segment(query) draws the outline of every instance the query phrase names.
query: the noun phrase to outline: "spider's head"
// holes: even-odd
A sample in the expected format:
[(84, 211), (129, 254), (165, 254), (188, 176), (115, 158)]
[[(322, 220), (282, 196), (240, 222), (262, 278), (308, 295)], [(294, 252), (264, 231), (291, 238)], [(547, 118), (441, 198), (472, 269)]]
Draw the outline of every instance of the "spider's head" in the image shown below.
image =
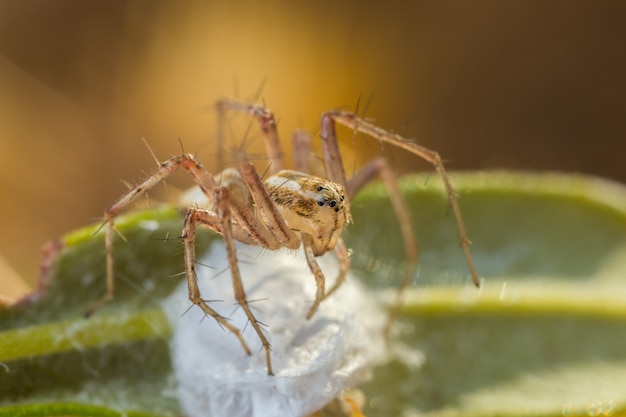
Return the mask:
[(314, 254), (319, 256), (333, 249), (345, 226), (351, 220), (348, 208), (344, 201), (344, 190), (342, 186), (332, 181), (294, 171), (284, 170), (268, 178), (265, 183), (273, 200), (290, 229), (308, 234), (312, 237)]

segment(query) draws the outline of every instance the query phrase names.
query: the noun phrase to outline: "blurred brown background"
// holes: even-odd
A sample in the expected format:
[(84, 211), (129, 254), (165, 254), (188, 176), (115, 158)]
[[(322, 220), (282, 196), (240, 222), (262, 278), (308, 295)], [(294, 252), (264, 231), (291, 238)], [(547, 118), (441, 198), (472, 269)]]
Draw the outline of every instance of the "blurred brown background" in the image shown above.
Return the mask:
[[(27, 1), (0, 1), (0, 255), (31, 284), (36, 279), (41, 245), (45, 241), (93, 221), (125, 190), (119, 179), (138, 180), (155, 165), (140, 138), (144, 136), (161, 159), (180, 152), (178, 138), (212, 168), (215, 158), (213, 101), (221, 95), (251, 97), (266, 77), (262, 98), (277, 114), (284, 139), (294, 128), (305, 127), (316, 133), (320, 112), (339, 106), (354, 106), (359, 96), (375, 95), (367, 114), (383, 127), (393, 129), (441, 152), (451, 170), (502, 168), (577, 171), (626, 181), (624, 142), (626, 135), (626, 1), (535, 0), (353, 1), (290, 2), (285, 0), (214, 2), (35, 0)], [(348, 164), (358, 165), (368, 154), (381, 153), (377, 142), (360, 139), (353, 146), (350, 133), (344, 135)], [(431, 168), (416, 158), (403, 158), (401, 153), (385, 148), (384, 152), (401, 171)], [(173, 184), (189, 184), (182, 177)]]

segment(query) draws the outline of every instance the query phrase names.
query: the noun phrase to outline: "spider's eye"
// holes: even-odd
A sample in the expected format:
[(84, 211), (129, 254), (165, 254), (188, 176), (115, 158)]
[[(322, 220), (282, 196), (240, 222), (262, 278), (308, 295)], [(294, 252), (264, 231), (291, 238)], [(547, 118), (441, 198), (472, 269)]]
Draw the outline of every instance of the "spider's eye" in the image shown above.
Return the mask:
[(335, 200), (332, 200), (329, 204), (330, 207), (335, 207), (337, 203), (336, 202)]
[(319, 201), (317, 202), (318, 206), (323, 206), (324, 205), (324, 201)]
[(318, 186), (317, 189), (318, 192), (322, 192), (320, 191), (324, 190), (324, 187), (320, 186)]

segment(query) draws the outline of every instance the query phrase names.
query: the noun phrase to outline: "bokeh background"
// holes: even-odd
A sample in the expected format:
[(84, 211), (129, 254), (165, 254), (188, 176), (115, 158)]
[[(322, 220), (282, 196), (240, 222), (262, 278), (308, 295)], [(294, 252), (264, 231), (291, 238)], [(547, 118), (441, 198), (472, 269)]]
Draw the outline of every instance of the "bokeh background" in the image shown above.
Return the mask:
[[(276, 113), (285, 143), (295, 128), (304, 127), (316, 135), (320, 112), (339, 106), (354, 107), (358, 99), (374, 96), (366, 113), (377, 122), (440, 152), (452, 170), (505, 168), (583, 172), (626, 182), (625, 156), (626, 120), (626, 2), (595, 0), (477, 0), (417, 0), (296, 2), (283, 0), (249, 1), (161, 1), (5, 0), (0, 2), (0, 254), (6, 264), (0, 277), (0, 292), (15, 294), (25, 287), (7, 288), (11, 272), (33, 285), (37, 276), (41, 244), (66, 232), (97, 220), (107, 206), (126, 189), (119, 180), (138, 181), (155, 165), (141, 138), (145, 138), (161, 160), (180, 152), (179, 137), (187, 151), (197, 153), (210, 169), (215, 169), (215, 117), (210, 105), (221, 96), (235, 96), (250, 100), (266, 79), (260, 98)], [(361, 138), (353, 143), (351, 133), (343, 131), (343, 145), (348, 165), (357, 166), (373, 154), (385, 154), (401, 172), (431, 169), (423, 161)], [(252, 132), (250, 153), (262, 149), (259, 135)], [(168, 183), (181, 187), (189, 183), (182, 175)]]

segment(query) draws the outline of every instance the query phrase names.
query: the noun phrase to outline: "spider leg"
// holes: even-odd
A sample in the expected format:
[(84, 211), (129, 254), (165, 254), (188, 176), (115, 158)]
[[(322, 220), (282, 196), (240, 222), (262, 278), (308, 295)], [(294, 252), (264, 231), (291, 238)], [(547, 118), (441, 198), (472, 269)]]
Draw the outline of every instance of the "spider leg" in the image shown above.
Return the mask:
[[(312, 173), (311, 160), (311, 136), (306, 130), (297, 130), (293, 136), (294, 169), (301, 172)], [(325, 299), (334, 293), (343, 283), (350, 268), (350, 259), (343, 239), (339, 238), (335, 247), (335, 253), (339, 261), (339, 272), (332, 286), (325, 293), (323, 297)], [(312, 316), (314, 311), (309, 312), (308, 316)], [(316, 282), (318, 282), (318, 278), (314, 271)], [(315, 309), (320, 304), (316, 301)], [(314, 266), (310, 270), (315, 271)], [(319, 285), (318, 290), (319, 293)]]
[[(325, 278), (316, 260), (316, 257), (313, 251), (313, 243), (312, 239), (308, 234), (302, 233), (296, 233), (289, 228), (276, 207), (251, 161), (246, 161), (239, 165), (238, 170), (248, 187), (255, 202), (259, 217), (263, 219), (263, 224), (271, 233), (277, 239), (286, 247), (290, 249), (298, 249), (302, 244), (309, 267), (315, 278), (317, 288), (316, 297), (314, 303), (308, 311), (306, 318), (310, 319), (318, 308), (321, 302), (325, 297)], [(347, 268), (344, 261), (343, 269), (346, 271), (339, 274), (346, 276)], [(342, 277), (337, 281), (344, 281)]]
[(470, 241), (468, 237), (454, 189), (445, 170), (442, 159), (438, 153), (434, 151), (407, 140), (396, 134), (384, 130), (360, 118), (353, 113), (341, 111), (329, 111), (322, 116), (321, 136), (325, 152), (326, 165), (332, 179), (343, 184), (347, 184), (335, 131), (334, 121), (351, 129), (401, 148), (418, 156), (431, 163), (442, 179), (449, 201), (455, 215), (461, 246), (465, 256), (473, 282), (478, 288), (480, 281), (469, 248)]
[[(197, 224), (200, 223), (205, 225), (217, 232), (224, 233), (225, 224), (217, 219), (214, 214), (206, 210), (194, 208), (190, 208), (187, 212), (184, 223), (182, 236), (184, 244), (185, 266), (189, 296), (190, 301), (201, 308), (204, 313), (212, 317), (223, 327), (227, 329), (236, 336), (246, 353), (250, 356), (251, 352), (239, 329), (209, 306), (201, 296), (196, 271), (196, 263), (195, 240)], [(231, 270), (234, 276), (236, 272), (231, 264)], [(230, 232), (230, 227), (225, 228)], [(229, 234), (232, 240), (232, 232)], [(235, 267), (237, 266), (235, 259)]]
[(238, 170), (249, 189), (256, 206), (259, 217), (263, 220), (263, 224), (275, 238), (282, 242), (282, 246), (292, 249), (298, 249), (301, 242), (299, 236), (289, 228), (276, 207), (251, 161), (245, 161), (239, 165)]
[(208, 196), (212, 195), (212, 191), (217, 187), (217, 183), (204, 167), (197, 161), (193, 155), (185, 154), (172, 158), (160, 164), (158, 170), (147, 178), (141, 183), (131, 189), (116, 202), (107, 209), (104, 214), (105, 230), (106, 276), (106, 289), (105, 294), (90, 307), (85, 314), (87, 318), (104, 304), (114, 298), (114, 275), (113, 270), (114, 266), (113, 249), (115, 227), (114, 222), (116, 217), (139, 197), (147, 191), (179, 169), (182, 168), (190, 174), (203, 192)]
[[(315, 301), (309, 310), (306, 317), (308, 320), (312, 317), (325, 297), (325, 277), (316, 260), (316, 256), (313, 250), (313, 242), (311, 236), (305, 233), (296, 233), (289, 228), (276, 207), (252, 163), (248, 160), (239, 166), (238, 169), (243, 179), (247, 185), (255, 202), (259, 217), (263, 219), (263, 225), (286, 247), (290, 249), (297, 249), (302, 245), (310, 269), (315, 278), (317, 289)], [(339, 281), (343, 281), (347, 268), (344, 261)], [(346, 255), (345, 260), (348, 259)]]
[[(273, 375), (270, 352), (271, 352), (271, 347), (257, 320), (249, 306), (242, 280), (236, 254), (235, 240), (232, 231), (232, 221), (229, 203), (229, 190), (225, 187), (220, 187), (215, 190), (216, 214), (221, 223), (221, 227), (228, 256), (228, 260), (231, 271), (235, 296), (238, 303), (243, 309), (250, 323), (256, 332), (265, 350), (268, 375)], [(244, 350), (247, 347), (241, 338), (240, 340), (244, 345)], [(188, 249), (186, 245), (186, 253)]]
[[(334, 120), (330, 113), (326, 113), (322, 115), (321, 126), (321, 133), (320, 135), (325, 166), (327, 176), (332, 180), (342, 185), (347, 188), (348, 184), (343, 161), (339, 147)], [(343, 203), (349, 206), (350, 202), (349, 195)]]
[(350, 261), (348, 251), (342, 239), (338, 239), (337, 243), (335, 247), (335, 252), (340, 262), (340, 269), (335, 281), (329, 290), (325, 294), (324, 298), (327, 298), (331, 295), (342, 285), (345, 280), (346, 275), (350, 267)]
[(397, 218), (398, 218), (404, 243), (406, 260), (404, 268), (404, 275), (400, 285), (396, 293), (396, 298), (392, 304), (388, 318), (384, 328), (384, 333), (388, 334), (402, 304), (405, 292), (409, 286), (418, 261), (419, 256), (418, 245), (414, 236), (410, 212), (404, 199), (397, 186), (397, 177), (389, 167), (384, 158), (375, 158), (357, 172), (348, 182), (348, 194), (351, 199), (366, 184), (376, 177), (380, 177), (383, 181), (388, 193)]
[(305, 129), (299, 129), (294, 132), (292, 141), (293, 145), (294, 165), (294, 170), (305, 173), (312, 173), (310, 161), (311, 155), (311, 136)]
[(257, 119), (263, 133), (266, 151), (269, 158), (270, 166), (270, 173), (272, 174), (277, 172), (284, 168), (284, 153), (281, 146), (274, 116), (270, 110), (258, 104), (245, 104), (235, 100), (225, 98), (218, 101), (216, 105), (219, 115), (219, 117), (223, 119), (226, 110), (233, 110), (242, 113), (246, 113), (251, 115)]
[[(259, 217), (263, 219), (263, 224), (270, 232), (276, 238), (287, 248), (296, 249), (303, 244), (309, 267), (315, 277), (317, 288), (316, 299), (306, 317), (311, 318), (321, 302), (325, 298), (324, 287), (325, 278), (316, 260), (312, 250), (312, 243), (301, 242), (301, 236), (293, 232), (286, 224), (269, 195), (266, 188), (253, 165), (250, 161), (245, 161), (239, 165), (238, 170), (248, 187), (255, 202)], [(284, 167), (284, 154), (280, 145), (274, 117), (270, 110), (259, 105), (242, 103), (235, 100), (223, 99), (217, 103), (218, 111), (222, 114), (227, 109), (249, 114), (257, 118), (264, 135), (266, 149), (270, 159), (270, 172), (275, 173)], [(297, 170), (305, 172), (310, 172), (310, 136), (305, 132), (297, 132), (294, 136)], [(342, 241), (337, 249), (341, 254), (341, 246), (345, 255), (341, 258), (341, 267), (339, 275), (333, 287), (333, 292), (342, 283), (349, 268), (349, 259)]]
[(313, 304), (307, 313), (306, 318), (307, 320), (311, 319), (314, 314), (325, 297), (325, 277), (318, 263), (317, 263), (315, 255), (312, 248), (313, 244), (312, 239), (309, 235), (302, 233), (302, 239), (303, 247), (306, 259), (310, 269), (315, 278), (317, 290), (316, 293), (316, 297)]

